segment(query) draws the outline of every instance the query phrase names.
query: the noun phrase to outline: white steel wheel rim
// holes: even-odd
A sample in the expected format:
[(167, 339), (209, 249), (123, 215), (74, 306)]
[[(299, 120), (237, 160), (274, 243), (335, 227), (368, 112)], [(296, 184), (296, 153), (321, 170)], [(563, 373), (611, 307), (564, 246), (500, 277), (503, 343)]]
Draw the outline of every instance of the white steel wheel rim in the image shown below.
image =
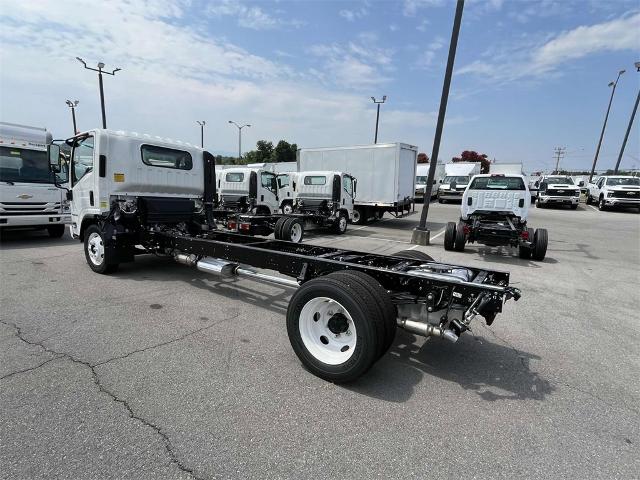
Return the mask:
[(290, 204), (286, 204), (283, 208), (283, 213), (287, 214), (291, 214), (293, 210), (292, 206)]
[(91, 261), (94, 265), (98, 266), (102, 264), (104, 260), (104, 247), (102, 237), (97, 233), (94, 232), (90, 234), (88, 241), (88, 254)]
[[(357, 341), (357, 334), (355, 325), (349, 313), (339, 302), (327, 297), (315, 297), (307, 302), (302, 308), (299, 318), (299, 331), (304, 345), (311, 355), (319, 361), (331, 365), (340, 365), (350, 359), (354, 352)], [(335, 314), (341, 314), (347, 322), (347, 331), (342, 333), (335, 333), (329, 327), (329, 321)]]
[(361, 216), (359, 211), (358, 210), (354, 210), (353, 213), (353, 222), (355, 223), (359, 223)]
[(299, 243), (301, 241), (302, 237), (302, 227), (299, 222), (295, 222), (291, 227), (290, 232), (290, 240), (295, 243)]
[(339, 219), (339, 230), (341, 231), (345, 231), (347, 227), (347, 219), (343, 216), (342, 215)]

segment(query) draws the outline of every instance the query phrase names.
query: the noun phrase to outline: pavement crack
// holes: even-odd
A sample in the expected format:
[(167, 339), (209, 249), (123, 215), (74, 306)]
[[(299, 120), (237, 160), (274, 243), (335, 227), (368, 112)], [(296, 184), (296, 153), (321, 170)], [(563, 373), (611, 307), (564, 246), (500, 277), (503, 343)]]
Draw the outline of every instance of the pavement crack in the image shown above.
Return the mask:
[(28, 368), (15, 371), (4, 375), (0, 377), (0, 381), (11, 377), (17, 375), (28, 372), (33, 371), (51, 362), (60, 358), (64, 357), (64, 355), (59, 355), (51, 358), (33, 367)]
[[(169, 436), (163, 431), (161, 427), (135, 413), (133, 409), (126, 400), (119, 397), (103, 385), (95, 368), (88, 362), (79, 359), (67, 353), (56, 351), (44, 345), (43, 343), (30, 341), (24, 336), (20, 327), (13, 323), (0, 320), (0, 323), (14, 328), (16, 337), (28, 345), (36, 346), (40, 348), (44, 351), (55, 356), (37, 367), (24, 370), (27, 371), (34, 370), (55, 359), (66, 358), (72, 362), (86, 367), (90, 370), (93, 381), (98, 388), (99, 392), (106, 394), (113, 402), (121, 404), (127, 412), (129, 417), (152, 429), (162, 440), (171, 462), (175, 464), (177, 468), (186, 473), (196, 480), (201, 480), (204, 478), (197, 475), (192, 468), (188, 467), (179, 459)], [(14, 372), (12, 375), (23, 372)], [(212, 327), (213, 325), (208, 326), (208, 328)]]

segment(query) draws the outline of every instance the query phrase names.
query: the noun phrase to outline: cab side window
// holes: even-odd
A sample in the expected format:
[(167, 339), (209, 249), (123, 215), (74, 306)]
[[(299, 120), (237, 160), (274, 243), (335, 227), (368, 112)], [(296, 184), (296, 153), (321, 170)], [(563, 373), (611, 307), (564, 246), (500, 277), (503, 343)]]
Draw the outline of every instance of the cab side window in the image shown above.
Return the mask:
[(263, 188), (272, 189), (272, 179), (275, 178), (275, 175), (267, 172), (262, 172), (261, 175), (261, 184)]
[(79, 141), (73, 150), (73, 168), (72, 170), (73, 182), (76, 183), (82, 179), (86, 175), (92, 171), (93, 167), (94, 141), (93, 137), (89, 136)]
[(349, 196), (353, 196), (353, 181), (351, 177), (345, 176), (343, 178), (343, 188)]

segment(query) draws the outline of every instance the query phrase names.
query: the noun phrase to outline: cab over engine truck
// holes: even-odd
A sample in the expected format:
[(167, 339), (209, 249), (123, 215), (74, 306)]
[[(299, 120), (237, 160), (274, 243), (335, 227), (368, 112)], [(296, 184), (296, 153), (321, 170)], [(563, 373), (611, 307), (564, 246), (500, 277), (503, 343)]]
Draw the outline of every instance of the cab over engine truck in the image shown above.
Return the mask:
[(458, 223), (448, 222), (445, 229), (444, 246), (446, 250), (464, 251), (465, 244), (477, 242), (489, 246), (509, 246), (518, 248), (520, 258), (542, 261), (546, 254), (548, 238), (547, 230), (543, 228), (535, 230), (527, 226), (528, 211), (530, 206), (530, 195), (524, 175), (482, 174), (472, 178), (462, 197), (461, 217)]
[[(195, 146), (152, 137), (100, 129), (80, 133), (66, 142), (71, 146), (71, 168), (79, 172), (72, 180), (67, 196), (71, 199), (72, 236), (82, 242), (87, 263), (95, 273), (108, 274), (141, 253), (173, 257), (175, 261), (213, 275), (244, 278), (276, 284), (294, 290), (286, 315), (286, 330), (294, 351), (308, 371), (328, 381), (349, 382), (363, 375), (392, 345), (397, 327), (422, 335), (454, 342), (467, 330), (474, 318), (480, 316), (491, 325), (506, 299), (519, 299), (519, 290), (509, 286), (509, 273), (435, 262), (428, 255), (414, 251), (385, 255), (258, 238), (216, 230), (213, 216), (216, 188), (214, 156)], [(51, 171), (60, 170), (59, 144), (48, 147)]]

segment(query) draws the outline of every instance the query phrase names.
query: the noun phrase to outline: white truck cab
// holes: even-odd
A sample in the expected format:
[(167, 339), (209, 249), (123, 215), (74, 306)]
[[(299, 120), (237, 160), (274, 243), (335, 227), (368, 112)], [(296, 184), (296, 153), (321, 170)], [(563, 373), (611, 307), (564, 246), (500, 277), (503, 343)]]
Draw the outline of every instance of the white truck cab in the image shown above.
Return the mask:
[(70, 223), (69, 203), (54, 183), (66, 183), (66, 168), (60, 172), (55, 180), (48, 167), (47, 146), (52, 140), (52, 136), (47, 129), (0, 122), (0, 229), (46, 229), (51, 237), (61, 237), (64, 233), (66, 224)]
[(218, 191), (221, 208), (234, 211), (238, 213), (254, 213), (260, 215), (269, 215), (278, 213), (280, 207), (278, 187), (276, 174), (268, 170), (261, 168), (239, 167), (225, 168), (218, 179)]
[(551, 204), (560, 205), (568, 205), (573, 210), (577, 209), (580, 198), (580, 187), (574, 184), (573, 180), (570, 176), (562, 175), (543, 175), (534, 184), (538, 189), (536, 197), (536, 207), (541, 208)]
[(445, 176), (438, 188), (438, 200), (440, 204), (450, 200), (461, 200), (463, 194), (469, 183), (472, 176), (480, 173), (480, 163), (472, 162), (454, 162), (445, 165)]
[(293, 211), (294, 198), (293, 183), (295, 182), (296, 174), (295, 172), (289, 172), (277, 174), (278, 195), (279, 197), (281, 211), (285, 214), (291, 214)]
[(640, 208), (640, 178), (631, 176), (601, 176), (595, 182), (588, 185), (587, 202), (589, 204), (596, 202), (600, 210), (604, 210), (610, 207), (636, 207)]
[(294, 194), (294, 212), (301, 213), (316, 213), (330, 218), (334, 217), (340, 221), (353, 219), (354, 203), (356, 192), (356, 180), (350, 175), (346, 173), (333, 171), (304, 171), (296, 174), (293, 182)]

